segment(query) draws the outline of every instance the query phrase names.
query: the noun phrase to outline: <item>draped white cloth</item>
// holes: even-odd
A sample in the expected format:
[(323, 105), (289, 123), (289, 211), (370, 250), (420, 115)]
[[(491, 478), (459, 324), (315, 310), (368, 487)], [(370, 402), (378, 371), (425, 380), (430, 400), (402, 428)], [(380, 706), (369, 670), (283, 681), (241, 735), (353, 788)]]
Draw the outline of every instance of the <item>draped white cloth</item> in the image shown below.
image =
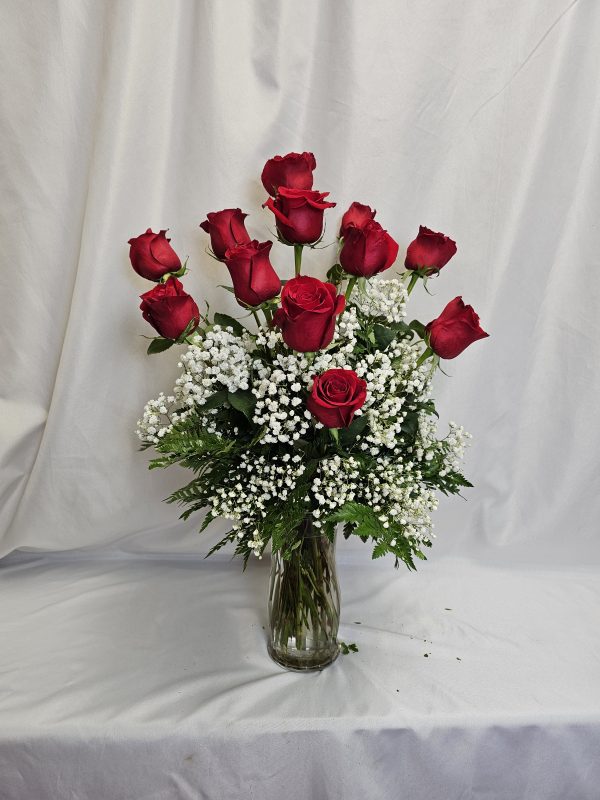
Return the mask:
[(102, 800), (241, 799), (432, 800), (483, 798), (506, 800), (596, 800), (600, 783), (599, 641), (596, 632), (600, 594), (598, 576), (583, 568), (531, 570), (474, 565), (461, 559), (445, 559), (414, 575), (390, 576), (387, 564), (341, 566), (340, 574), (343, 603), (340, 637), (359, 646), (358, 652), (343, 656), (320, 674), (296, 674), (283, 671), (268, 658), (265, 647), (267, 562), (253, 562), (241, 581), (237, 565), (220, 556), (211, 562), (159, 557), (69, 560), (37, 556), (32, 563), (7, 563), (1, 571), (4, 590), (0, 613), (3, 648), (0, 705), (0, 797), (4, 800)]
[[(183, 472), (149, 473), (132, 431), (145, 401), (172, 386), (178, 370), (173, 352), (145, 358), (147, 328), (136, 307), (148, 284), (129, 269), (127, 240), (148, 228), (168, 227), (177, 253), (191, 256), (185, 286), (199, 302), (237, 315), (231, 296), (222, 290), (223, 267), (205, 254), (206, 236), (197, 226), (208, 211), (239, 205), (250, 214), (247, 227), (259, 239), (269, 238), (272, 221), (258, 177), (268, 156), (311, 149), (318, 160), (314, 186), (339, 204), (327, 216), (331, 241), (342, 212), (354, 200), (369, 203), (403, 250), (422, 224), (456, 238), (459, 254), (412, 304), (411, 314), (427, 322), (456, 294), (475, 307), (490, 338), (475, 344), (440, 375), (435, 392), (443, 422), (454, 418), (475, 435), (466, 470), (475, 485), (466, 503), (444, 500), (435, 520), (439, 539), (422, 574), (451, 577), (453, 558), (469, 558), (463, 577), (471, 606), (488, 602), (505, 612), (471, 620), (490, 638), (528, 618), (527, 635), (498, 645), (499, 667), (528, 642), (549, 658), (553, 632), (537, 603), (560, 596), (550, 612), (572, 657), (557, 683), (543, 668), (523, 674), (505, 733), (496, 738), (505, 691), (489, 689), (491, 661), (468, 675), (482, 759), (506, 765), (530, 725), (540, 732), (538, 767), (519, 786), (491, 777), (486, 796), (587, 798), (590, 744), (598, 741), (598, 677), (580, 682), (575, 659), (585, 636), (596, 638), (600, 435), (596, 414), (600, 390), (598, 306), (600, 103), (600, 4), (592, 0), (420, 0), (225, 1), (177, 0), (5, 0), (0, 5), (1, 176), (0, 558), (14, 551), (87, 551), (92, 576), (96, 558), (126, 559), (78, 609), (77, 575), (68, 561), (5, 562), (0, 572), (7, 699), (0, 698), (0, 730), (4, 748), (30, 746), (41, 724), (50, 741), (43, 753), (71, 764), (70, 783), (7, 783), (6, 797), (233, 797), (215, 772), (196, 779), (187, 795), (178, 782), (153, 792), (117, 780), (149, 732), (135, 714), (109, 729), (91, 710), (94, 702), (134, 704), (136, 695), (113, 695), (110, 658), (99, 659), (95, 682), (69, 684), (71, 664), (84, 664), (88, 648), (116, 647), (94, 627), (110, 599), (114, 576), (148, 568), (131, 603), (151, 603), (155, 557), (190, 556), (189, 572), (215, 589), (220, 613), (240, 599), (260, 611), (264, 599), (247, 573), (227, 580), (228, 593), (218, 594), (218, 570), (198, 561), (225, 526), (198, 538), (198, 520), (184, 524), (159, 500), (185, 480)], [(363, 715), (381, 726), (366, 774), (393, 777), (397, 732), (426, 717), (433, 749), (420, 751), (418, 736), (402, 754), (412, 771), (405, 796), (419, 797), (419, 774), (450, 775), (451, 791), (427, 797), (482, 797), (486, 792), (446, 769), (451, 747), (443, 698), (456, 690), (457, 673), (446, 671), (412, 695), (422, 665), (400, 684), (392, 709), (367, 691), (355, 658), (335, 665), (339, 687), (323, 689), (351, 695)], [(306, 753), (319, 771), (361, 773), (360, 747), (349, 746), (358, 717), (332, 705), (328, 713), (337, 719)], [(246, 696), (231, 708), (245, 717), (245, 730), (287, 737), (293, 692), (301, 692), (301, 678), (281, 677), (277, 689), (264, 683), (271, 711), (263, 716)], [(86, 790), (93, 750), (84, 757), (60, 721), (61, 686), (81, 733), (89, 721), (99, 736), (111, 736), (105, 790)], [(161, 579), (174, 597), (164, 613), (175, 614), (179, 603), (203, 602), (165, 642), (167, 648), (190, 647), (196, 619), (205, 625), (206, 589), (179, 590), (174, 571), (166, 567)], [(407, 630), (433, 579), (396, 574), (388, 563), (388, 591)], [(247, 681), (246, 664), (216, 630), (202, 659), (204, 701), (217, 665)], [(26, 632), (45, 650), (56, 698), (39, 718), (30, 713), (44, 675), (18, 646)], [(389, 667), (402, 676), (405, 662), (396, 660), (392, 620), (384, 618), (381, 658), (368, 654), (368, 680), (383, 683)], [(361, 542), (341, 543), (338, 556), (359, 582), (384, 581)], [(81, 623), (89, 610), (87, 636), (75, 639), (51, 610), (55, 591)], [(144, 643), (144, 614), (115, 638), (123, 649), (130, 634), (144, 653), (161, 653), (161, 642)], [(579, 789), (554, 794), (534, 781), (560, 769)], [(243, 637), (246, 659), (263, 659), (263, 643), (245, 639), (243, 615), (227, 634)], [(276, 243), (272, 260), (284, 278), (293, 273), (291, 252)], [(305, 265), (320, 276), (331, 263), (331, 249), (311, 252)], [(123, 664), (125, 688), (149, 666), (141, 658)], [(556, 735), (574, 757), (566, 764), (555, 758), (548, 742)], [(524, 567), (516, 593), (523, 605), (498, 596), (514, 587), (510, 572)], [(170, 692), (161, 699), (165, 720), (182, 712)], [(493, 599), (479, 575), (500, 569)], [(356, 613), (371, 614), (369, 594), (357, 592)], [(222, 735), (222, 759), (238, 740), (229, 727)], [(586, 642), (585, 657), (598, 667), (598, 640)], [(343, 797), (370, 795), (357, 777)], [(560, 712), (547, 701), (552, 691), (565, 692)], [(318, 743), (338, 748), (330, 763)], [(256, 796), (269, 797), (255, 774)], [(240, 786), (249, 763), (238, 762)], [(140, 692), (157, 689), (148, 678)], [(164, 667), (165, 687), (175, 675)]]

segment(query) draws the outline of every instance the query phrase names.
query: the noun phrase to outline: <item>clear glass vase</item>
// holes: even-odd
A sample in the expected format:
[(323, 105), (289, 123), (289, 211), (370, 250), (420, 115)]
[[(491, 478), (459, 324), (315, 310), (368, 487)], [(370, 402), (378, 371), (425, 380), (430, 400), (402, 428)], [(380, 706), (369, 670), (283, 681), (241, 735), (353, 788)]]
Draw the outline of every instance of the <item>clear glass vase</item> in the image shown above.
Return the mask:
[(314, 528), (311, 519), (307, 518), (299, 527), (297, 533), (299, 544), (286, 561), (279, 552), (272, 554), (269, 594), (269, 618), (270, 624), (269, 653), (276, 662), (287, 669), (301, 671), (322, 669), (336, 659), (339, 653), (337, 638), (340, 608), (340, 596), (335, 563), (335, 537), (332, 542), (323, 534)]

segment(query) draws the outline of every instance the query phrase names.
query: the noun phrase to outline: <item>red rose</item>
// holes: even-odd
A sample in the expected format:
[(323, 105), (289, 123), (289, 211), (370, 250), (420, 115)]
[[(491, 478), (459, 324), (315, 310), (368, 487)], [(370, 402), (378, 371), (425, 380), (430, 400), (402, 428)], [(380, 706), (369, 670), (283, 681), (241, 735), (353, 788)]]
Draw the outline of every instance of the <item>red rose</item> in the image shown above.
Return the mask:
[(205, 221), (200, 223), (200, 227), (210, 235), (212, 250), (218, 259), (223, 260), (227, 249), (250, 242), (250, 237), (245, 228), (244, 220), (247, 215), (238, 208), (234, 209), (225, 209), (221, 211), (208, 213)]
[(433, 274), (442, 269), (455, 254), (457, 250), (456, 244), (453, 240), (441, 233), (434, 232), (424, 226), (420, 226), (417, 238), (408, 246), (405, 262), (406, 269), (428, 269), (428, 274)]
[(356, 276), (368, 278), (389, 268), (394, 262), (397, 256), (399, 246), (385, 230), (375, 220), (369, 220), (360, 228), (350, 225), (346, 229), (342, 248), (340, 254), (340, 263), (345, 272)]
[(357, 228), (361, 228), (376, 216), (376, 211), (371, 209), (368, 205), (364, 205), (357, 202), (353, 202), (350, 207), (345, 213), (342, 218), (340, 229), (340, 238), (346, 235), (347, 228), (351, 225)]
[(323, 199), (330, 193), (324, 193), (302, 189), (286, 188), (281, 186), (275, 199), (270, 197), (262, 207), (266, 206), (275, 214), (277, 228), (280, 235), (285, 241), (291, 244), (309, 244), (317, 241), (322, 236), (324, 211), (336, 205)]
[(148, 280), (159, 281), (166, 273), (178, 271), (181, 267), (181, 261), (169, 243), (170, 239), (166, 238), (166, 229), (155, 234), (149, 227), (145, 233), (128, 241), (130, 245), (130, 259), (133, 269), (140, 275)]
[(489, 335), (480, 327), (479, 318), (470, 305), (465, 305), (460, 295), (448, 303), (438, 318), (430, 322), (426, 327), (429, 334), (429, 344), (431, 348), (440, 358), (447, 359), (455, 358), (472, 343)]
[(163, 338), (177, 340), (186, 329), (191, 321), (195, 320), (194, 331), (199, 323), (199, 310), (193, 298), (185, 292), (181, 283), (176, 277), (170, 277), (165, 283), (159, 284), (149, 291), (140, 296), (142, 301), (140, 305), (144, 319), (151, 324)]
[(272, 245), (271, 241), (260, 243), (254, 239), (252, 242), (228, 249), (225, 254), (225, 262), (231, 276), (236, 299), (243, 305), (252, 306), (257, 306), (278, 295), (281, 287), (281, 282), (270, 262), (269, 256)]
[(314, 352), (327, 346), (332, 341), (335, 325), (335, 318), (345, 309), (345, 299), (343, 295), (336, 295), (336, 286), (308, 276), (299, 276), (288, 281), (281, 292), (281, 304), (274, 316), (274, 324), (281, 328), (284, 341), (290, 348), (300, 352)]
[(290, 153), (284, 156), (275, 156), (266, 162), (261, 175), (261, 180), (266, 191), (272, 196), (276, 196), (280, 187), (299, 189), (312, 189), (313, 181), (313, 171), (316, 167), (316, 161), (314, 155), (308, 152), (300, 153)]
[(347, 428), (352, 422), (355, 412), (363, 406), (366, 400), (367, 388), (366, 382), (357, 376), (354, 371), (342, 369), (331, 369), (315, 377), (310, 395), (307, 399), (306, 404), (309, 411), (327, 428)]

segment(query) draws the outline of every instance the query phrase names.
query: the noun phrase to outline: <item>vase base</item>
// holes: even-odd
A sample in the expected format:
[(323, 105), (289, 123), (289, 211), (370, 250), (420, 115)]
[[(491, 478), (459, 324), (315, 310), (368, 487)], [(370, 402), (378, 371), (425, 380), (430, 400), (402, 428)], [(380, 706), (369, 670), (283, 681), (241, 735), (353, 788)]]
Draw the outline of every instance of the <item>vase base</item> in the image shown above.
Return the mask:
[(297, 672), (321, 671), (336, 660), (340, 652), (340, 647), (336, 643), (335, 647), (324, 651), (311, 652), (295, 651), (283, 653), (275, 649), (269, 642), (267, 650), (270, 656), (273, 661), (286, 670)]

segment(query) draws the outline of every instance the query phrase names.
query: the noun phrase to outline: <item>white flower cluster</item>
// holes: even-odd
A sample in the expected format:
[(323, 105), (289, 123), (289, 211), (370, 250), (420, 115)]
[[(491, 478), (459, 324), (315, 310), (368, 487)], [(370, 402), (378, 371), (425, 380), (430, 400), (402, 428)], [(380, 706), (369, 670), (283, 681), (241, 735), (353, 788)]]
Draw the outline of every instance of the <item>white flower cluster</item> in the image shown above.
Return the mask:
[(250, 352), (253, 346), (252, 338), (247, 333), (241, 339), (234, 334), (231, 328), (223, 329), (218, 324), (207, 331), (204, 337), (196, 336), (192, 339), (193, 343), (182, 357), (179, 365), (184, 371), (176, 381), (175, 396), (189, 406), (202, 406), (210, 396), (223, 387), (231, 392), (248, 389), (250, 385), (251, 357)]
[(175, 411), (176, 396), (166, 396), (161, 392), (158, 397), (149, 401), (144, 408), (142, 419), (137, 421), (137, 435), (142, 442), (149, 444), (158, 444), (163, 437), (172, 430), (173, 424), (186, 418), (191, 410)]
[(371, 317), (384, 317), (388, 322), (393, 323), (401, 322), (406, 315), (406, 304), (408, 297), (404, 283), (399, 279), (383, 280), (369, 280), (352, 295), (352, 300), (364, 315)]
[[(212, 394), (225, 387), (228, 391), (247, 390), (250, 385), (252, 339), (249, 334), (241, 338), (235, 336), (231, 328), (224, 329), (216, 324), (202, 337), (196, 334), (192, 338), (192, 343), (181, 357), (178, 366), (184, 371), (176, 380), (173, 395), (167, 396), (161, 393), (158, 398), (149, 401), (145, 406), (142, 418), (137, 424), (137, 434), (142, 443), (157, 444), (162, 437), (171, 430), (174, 423), (183, 420), (197, 407), (201, 407)], [(213, 424), (207, 423), (207, 431), (216, 432)]]
[[(355, 458), (341, 459), (337, 455), (321, 463), (321, 475), (313, 480), (312, 489), (318, 508), (312, 514), (316, 518), (315, 525), (320, 526), (319, 517), (328, 515), (348, 501), (356, 501), (371, 508), (377, 515), (384, 529), (400, 525), (404, 536), (423, 542), (431, 540), (433, 524), (430, 515), (437, 507), (435, 493), (422, 482), (419, 468), (411, 461), (403, 462), (387, 455), (379, 457), (366, 479)], [(394, 546), (396, 541), (391, 540), (389, 545)]]
[(472, 435), (454, 422), (449, 422), (449, 432), (444, 439), (438, 441), (436, 421), (430, 416), (422, 414), (419, 420), (419, 433), (414, 453), (416, 460), (428, 462), (433, 460), (437, 457), (441, 458), (442, 465), (439, 471), (440, 476), (445, 476), (448, 472), (460, 470), (466, 447), (468, 448)]
[(405, 462), (393, 460), (385, 455), (378, 461), (362, 491), (361, 502), (371, 507), (373, 511), (380, 514), (379, 519), (386, 529), (392, 522), (403, 527), (403, 535), (421, 542), (430, 540), (433, 524), (429, 514), (437, 508), (437, 501), (434, 491), (426, 487), (421, 480), (421, 474), (412, 461)]
[(473, 436), (461, 426), (451, 420), (449, 423), (450, 432), (445, 440), (449, 446), (454, 455), (453, 468), (458, 468), (464, 456), (465, 448), (469, 445), (469, 441)]
[(361, 444), (363, 450), (369, 449), (372, 455), (377, 455), (382, 447), (392, 450), (402, 447), (402, 432), (401, 428), (407, 413), (404, 407), (406, 393), (421, 397), (429, 385), (429, 367), (423, 365), (417, 367), (419, 351), (412, 343), (403, 339), (395, 339), (386, 350), (367, 355), (355, 368), (358, 375), (367, 381), (369, 392), (363, 411), (369, 415), (369, 424), (370, 432)]
[(438, 441), (436, 436), (437, 430), (436, 420), (430, 415), (422, 413), (419, 417), (418, 436), (415, 444), (414, 455), (417, 461), (431, 461), (435, 456), (438, 446)]
[(343, 459), (338, 454), (322, 461), (319, 466), (319, 474), (312, 480), (311, 493), (317, 506), (312, 512), (315, 527), (322, 527), (320, 518), (325, 517), (337, 510), (346, 502), (355, 500), (356, 494), (356, 487), (361, 481), (359, 464), (353, 456)]
[(245, 534), (242, 529), (255, 528), (252, 537), (246, 543), (258, 556), (265, 544), (256, 525), (266, 514), (267, 505), (272, 502), (284, 503), (295, 487), (297, 479), (305, 470), (301, 456), (286, 454), (268, 459), (262, 456), (243, 454), (238, 465), (219, 486), (215, 487), (211, 510), (214, 517), (219, 516), (233, 520), (232, 529), (240, 532), (236, 535), (242, 539)]
[(311, 388), (314, 375), (335, 368), (353, 369), (349, 362), (356, 343), (355, 333), (359, 326), (355, 308), (349, 308), (339, 319), (333, 340), (329, 348), (316, 354), (311, 362), (307, 354), (291, 352), (284, 347), (281, 332), (273, 329), (260, 330), (255, 340), (257, 346), (271, 353), (268, 364), (256, 358), (253, 363), (255, 379), (252, 389), (257, 399), (253, 421), (266, 429), (262, 441), (267, 444), (276, 442), (292, 444), (306, 434), (311, 426), (312, 415), (306, 410), (305, 393)]
[(338, 319), (330, 349), (337, 346), (341, 352), (352, 353), (356, 343), (356, 333), (360, 327), (356, 309), (354, 306), (348, 306), (343, 313)]
[(254, 365), (256, 377), (253, 388), (253, 392), (257, 399), (253, 420), (258, 425), (267, 428), (262, 440), (265, 444), (278, 442), (291, 444), (306, 434), (310, 427), (311, 415), (306, 408), (303, 394), (305, 390), (304, 373), (308, 365), (306, 361), (294, 354), (285, 355), (280, 353), (273, 355), (273, 363), (267, 365), (260, 361), (255, 361)]

